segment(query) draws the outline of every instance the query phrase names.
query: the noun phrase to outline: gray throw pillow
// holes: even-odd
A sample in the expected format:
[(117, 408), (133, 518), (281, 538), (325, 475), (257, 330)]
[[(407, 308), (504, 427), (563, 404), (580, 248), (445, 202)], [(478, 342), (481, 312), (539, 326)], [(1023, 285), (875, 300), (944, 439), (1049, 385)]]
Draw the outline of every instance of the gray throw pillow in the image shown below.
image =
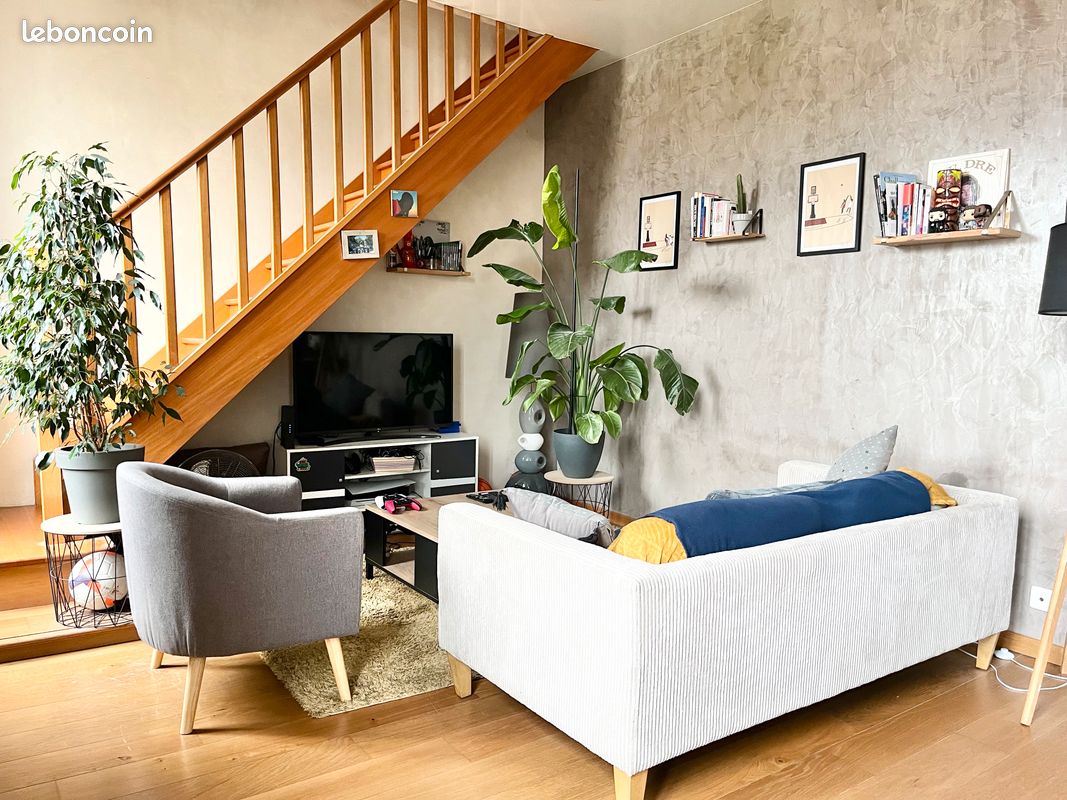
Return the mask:
[(894, 425), (856, 444), (836, 459), (826, 475), (827, 480), (849, 480), (885, 472), (888, 467), (894, 450), (898, 427)]
[(840, 482), (839, 480), (824, 480), (802, 484), (796, 484), (773, 487), (733, 490), (727, 489), (714, 490), (706, 496), (705, 500), (738, 499), (772, 496), (794, 493), (802, 491), (818, 490)]
[(514, 517), (540, 526), (575, 539), (607, 546), (614, 538), (614, 528), (606, 517), (600, 514), (574, 505), (560, 498), (515, 487), (503, 489), (509, 500), (509, 509)]

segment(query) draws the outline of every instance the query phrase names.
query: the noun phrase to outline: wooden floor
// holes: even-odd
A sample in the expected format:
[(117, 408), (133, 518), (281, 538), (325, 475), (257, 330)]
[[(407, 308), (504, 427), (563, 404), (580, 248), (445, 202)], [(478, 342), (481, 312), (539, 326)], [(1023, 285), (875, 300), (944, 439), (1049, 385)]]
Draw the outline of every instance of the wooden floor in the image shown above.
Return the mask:
[[(610, 800), (612, 768), (483, 680), (476, 683), (474, 697), (460, 701), (449, 689), (321, 720), (308, 719), (255, 655), (208, 661), (195, 734), (182, 737), (176, 733), (185, 667), (172, 658), (162, 670), (150, 673), (148, 646), (132, 643), (0, 666), (0, 796), (24, 798), (315, 798), (319, 797), (475, 800), (481, 798)], [(998, 687), (991, 672), (976, 671), (971, 660), (956, 651), (867, 686), (706, 747), (650, 771), (648, 800), (771, 798), (888, 798), (1063, 797), (1067, 786), (1067, 690), (1045, 694), (1032, 730), (1017, 724), (1023, 698)], [(1002, 671), (1019, 686), (1026, 682), (1023, 670), (1011, 665)]]
[(0, 507), (0, 564), (22, 563), (45, 560), (45, 552), (43, 535), (40, 529), (40, 516), (35, 506)]

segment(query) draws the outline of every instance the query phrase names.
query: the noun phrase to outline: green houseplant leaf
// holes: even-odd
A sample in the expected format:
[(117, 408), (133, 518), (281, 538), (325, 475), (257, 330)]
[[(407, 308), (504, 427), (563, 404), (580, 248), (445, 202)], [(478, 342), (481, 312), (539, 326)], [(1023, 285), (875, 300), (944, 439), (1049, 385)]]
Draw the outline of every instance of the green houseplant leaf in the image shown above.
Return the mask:
[(622, 296), (603, 296), (598, 298), (594, 298), (590, 301), (597, 307), (608, 311), (614, 311), (615, 313), (622, 314), (625, 308), (626, 297)]
[(524, 225), (513, 219), (508, 225), (501, 228), (486, 231), (479, 235), (468, 250), (467, 257), (473, 257), (479, 253), (492, 242), (500, 240), (516, 240), (534, 243), (540, 240), (543, 230), (539, 224), (533, 222)]
[(616, 411), (606, 410), (597, 412), (604, 424), (604, 429), (612, 438), (617, 439), (621, 434), (621, 430), (622, 422), (621, 417)]
[(576, 429), (579, 436), (585, 441), (590, 444), (595, 444), (600, 441), (604, 431), (605, 425), (604, 421), (598, 412), (588, 412), (578, 416), (575, 421)]
[(489, 263), (482, 266), (492, 269), (499, 275), (509, 284), (535, 291), (540, 291), (544, 288), (543, 284), (539, 282), (527, 273), (521, 270), (507, 266), (493, 263)]
[(598, 367), (597, 372), (603, 382), (605, 388), (612, 392), (618, 398), (627, 402), (634, 402), (640, 399), (643, 388), (643, 377), (639, 369), (631, 360), (620, 358), (609, 365)]
[(670, 349), (659, 349), (652, 364), (659, 372), (666, 398), (680, 415), (685, 415), (692, 407), (698, 386), (698, 381), (690, 376), (683, 373)]
[(591, 340), (594, 332), (590, 325), (585, 325), (576, 330), (572, 330), (568, 325), (557, 322), (549, 326), (547, 339), (548, 347), (552, 356), (558, 360), (566, 358), (575, 352), (577, 348)]
[(519, 323), (532, 313), (550, 308), (551, 304), (545, 301), (539, 303), (518, 307), (507, 313), (498, 314), (495, 322), (499, 325)]
[(558, 166), (553, 166), (546, 176), (542, 189), (542, 208), (545, 224), (556, 240), (552, 249), (563, 249), (571, 247), (578, 239), (569, 219), (566, 205), (563, 199), (560, 173)]
[(642, 263), (656, 262), (657, 256), (636, 250), (626, 250), (618, 253), (605, 260), (593, 261), (597, 264), (618, 273), (627, 273), (639, 271)]

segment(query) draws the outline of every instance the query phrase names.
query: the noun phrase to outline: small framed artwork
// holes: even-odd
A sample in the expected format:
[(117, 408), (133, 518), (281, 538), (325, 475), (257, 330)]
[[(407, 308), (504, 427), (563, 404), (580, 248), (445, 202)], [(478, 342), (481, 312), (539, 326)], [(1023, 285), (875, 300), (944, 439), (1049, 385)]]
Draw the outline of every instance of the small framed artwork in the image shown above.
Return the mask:
[(343, 259), (379, 259), (379, 249), (378, 234), (376, 230), (349, 230), (341, 232), (342, 248)]
[(679, 226), (680, 192), (676, 191), (657, 195), (642, 197), (640, 203), (638, 239), (638, 249), (643, 253), (656, 255), (656, 261), (641, 264), (641, 271), (676, 269), (678, 264), (678, 238)]
[(860, 251), (865, 163), (865, 152), (802, 165), (798, 209), (797, 256), (806, 256)]
[(418, 195), (416, 191), (402, 190), (390, 190), (391, 212), (391, 216), (401, 218), (418, 218)]

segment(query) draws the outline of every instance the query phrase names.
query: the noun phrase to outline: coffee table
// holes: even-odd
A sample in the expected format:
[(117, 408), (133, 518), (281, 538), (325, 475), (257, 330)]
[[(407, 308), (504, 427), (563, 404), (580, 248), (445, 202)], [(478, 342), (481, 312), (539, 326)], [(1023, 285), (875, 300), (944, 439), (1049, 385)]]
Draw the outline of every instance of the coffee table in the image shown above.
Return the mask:
[[(461, 493), (431, 498), (417, 498), (423, 510), (391, 514), (371, 503), (364, 508), (364, 543), (367, 579), (373, 579), (375, 567), (391, 575), (435, 602), (438, 601), (437, 560), (438, 540), (438, 518), (441, 507), (454, 503), (468, 503), (488, 508), (493, 506), (474, 502)], [(414, 547), (388, 556), (388, 537), (405, 534), (414, 536)]]

